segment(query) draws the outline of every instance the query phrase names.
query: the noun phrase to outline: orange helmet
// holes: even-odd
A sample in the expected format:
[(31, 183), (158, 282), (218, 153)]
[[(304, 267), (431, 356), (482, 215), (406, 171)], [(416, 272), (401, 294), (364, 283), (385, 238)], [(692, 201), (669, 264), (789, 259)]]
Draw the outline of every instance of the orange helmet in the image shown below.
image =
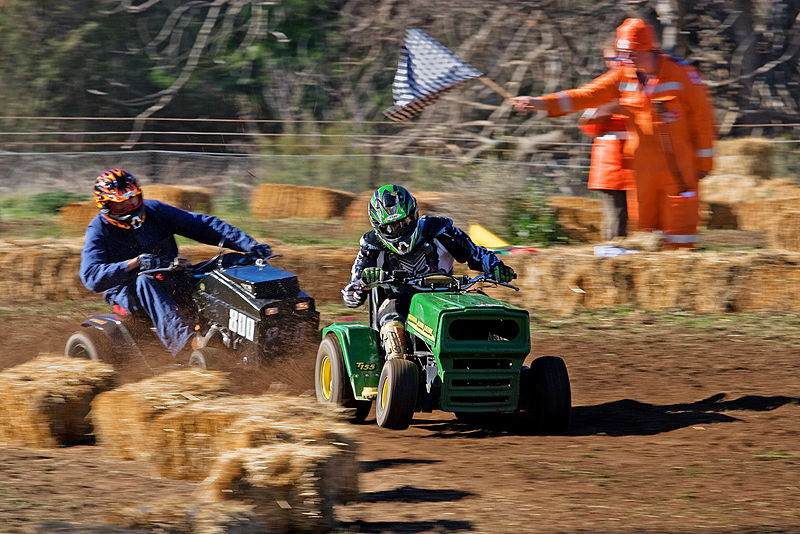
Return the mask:
[(638, 18), (627, 18), (617, 29), (616, 48), (620, 50), (639, 51), (651, 51), (658, 48), (657, 40), (654, 28), (649, 24)]
[(94, 198), (102, 216), (110, 223), (123, 229), (139, 228), (144, 221), (145, 215), (142, 190), (136, 178), (125, 170), (116, 168), (107, 171), (97, 177), (94, 186)]

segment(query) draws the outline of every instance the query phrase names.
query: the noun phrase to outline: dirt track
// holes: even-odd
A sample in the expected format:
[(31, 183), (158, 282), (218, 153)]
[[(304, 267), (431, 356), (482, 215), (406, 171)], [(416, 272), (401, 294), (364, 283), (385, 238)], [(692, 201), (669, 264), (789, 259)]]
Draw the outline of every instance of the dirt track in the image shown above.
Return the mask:
[[(800, 449), (798, 320), (782, 318), (772, 329), (743, 319), (710, 321), (705, 329), (679, 322), (666, 323), (635, 313), (624, 318), (534, 325), (534, 355), (557, 354), (565, 358), (572, 379), (574, 419), (569, 436), (533, 436), (517, 434), (504, 428), (475, 429), (459, 423), (447, 413), (418, 414), (411, 429), (398, 432), (379, 429), (372, 418), (360, 428), (362, 461), (361, 502), (337, 508), (340, 532), (800, 532)], [(151, 498), (188, 496), (194, 487), (191, 483), (149, 478), (146, 467), (132, 462), (110, 464), (100, 458), (95, 446), (43, 451), (0, 449), (0, 531), (23, 532), (44, 521), (66, 521), (76, 525), (102, 525), (115, 506), (146, 505)], [(90, 309), (87, 305), (41, 310), (22, 308), (0, 312), (1, 369), (28, 359), (40, 351), (57, 351)], [(297, 392), (311, 388), (313, 354), (308, 353), (242, 383), (243, 390), (258, 390), (272, 379), (287, 383)], [(133, 380), (139, 371), (132, 367), (126, 377)], [(54, 532), (53, 525), (35, 531)]]

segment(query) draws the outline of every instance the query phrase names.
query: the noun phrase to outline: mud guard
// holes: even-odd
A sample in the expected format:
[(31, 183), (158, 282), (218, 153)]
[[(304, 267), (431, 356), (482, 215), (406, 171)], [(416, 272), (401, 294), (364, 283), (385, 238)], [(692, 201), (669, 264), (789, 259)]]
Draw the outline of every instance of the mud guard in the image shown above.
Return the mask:
[(367, 326), (357, 323), (334, 323), (322, 330), (322, 337), (332, 332), (337, 338), (341, 347), (346, 371), (356, 400), (371, 400), (376, 397), (379, 379), (382, 368), (382, 362), (379, 352), (377, 332)]

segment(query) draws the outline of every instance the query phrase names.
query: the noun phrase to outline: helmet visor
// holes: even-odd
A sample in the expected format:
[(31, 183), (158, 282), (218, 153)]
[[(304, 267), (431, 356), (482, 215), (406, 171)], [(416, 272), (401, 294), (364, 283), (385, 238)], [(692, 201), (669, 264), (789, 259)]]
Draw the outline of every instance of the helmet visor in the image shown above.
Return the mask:
[(400, 220), (380, 225), (378, 229), (382, 234), (388, 238), (393, 239), (410, 234), (413, 230), (416, 224), (416, 219), (409, 216)]
[(141, 193), (134, 196), (118, 202), (109, 202), (108, 205), (109, 213), (114, 216), (123, 216), (138, 210), (142, 205), (143, 201)]

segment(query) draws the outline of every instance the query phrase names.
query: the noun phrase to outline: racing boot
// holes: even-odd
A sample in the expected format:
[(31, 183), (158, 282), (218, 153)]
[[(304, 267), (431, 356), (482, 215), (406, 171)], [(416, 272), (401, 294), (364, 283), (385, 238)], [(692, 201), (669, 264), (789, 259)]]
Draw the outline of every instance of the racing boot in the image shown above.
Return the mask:
[(381, 327), (380, 332), (381, 341), (385, 351), (387, 360), (393, 358), (400, 358), (404, 357), (405, 351), (405, 334), (403, 322), (394, 320), (387, 323)]

